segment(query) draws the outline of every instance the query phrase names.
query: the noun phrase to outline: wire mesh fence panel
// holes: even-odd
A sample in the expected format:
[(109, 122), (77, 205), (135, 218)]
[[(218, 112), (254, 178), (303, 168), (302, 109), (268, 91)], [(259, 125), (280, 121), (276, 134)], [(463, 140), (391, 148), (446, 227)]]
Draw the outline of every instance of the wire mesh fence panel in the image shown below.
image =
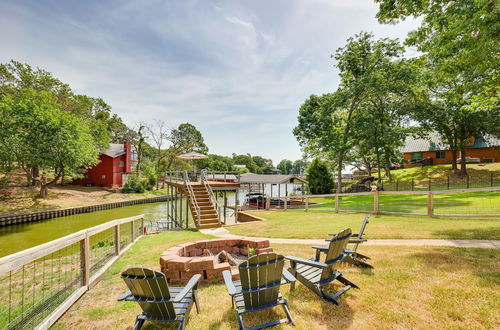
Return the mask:
[(384, 179), (380, 183), (374, 182), (378, 185), (382, 187), (384, 191), (434, 191), (460, 189), (478, 188), (482, 188), (498, 186), (500, 185), (500, 174), (492, 173), (489, 175), (475, 175), (462, 177), (458, 175), (453, 175), (427, 178), (423, 177), (419, 177), (400, 179), (395, 179), (391, 181)]
[(309, 208), (315, 210), (331, 210), (335, 209), (335, 197), (314, 197), (309, 199)]
[(81, 283), (80, 243), (78, 242), (67, 246), (44, 257), (26, 264), (0, 275), (0, 329), (30, 329), (34, 328), (56, 309), (60, 304), (80, 287)]
[(136, 220), (133, 222), (134, 230), (134, 234), (132, 238), (132, 240), (134, 240), (138, 238), (139, 236), (143, 235), (144, 231), (143, 227), (143, 223), (142, 219), (138, 219), (140, 220)]
[(120, 225), (119, 224), (120, 234), (120, 248), (122, 249), (126, 247), (132, 240), (132, 232), (131, 223), (125, 223)]
[(420, 194), (416, 195), (408, 194), (379, 194), (379, 211), (384, 212), (391, 212), (408, 213), (423, 214), (427, 213), (427, 194)]
[(434, 214), (439, 215), (451, 215), (455, 214), (468, 215), (479, 215), (483, 214), (494, 215), (500, 215), (500, 191), (484, 191), (480, 192), (474, 192), (435, 194), (434, 197)]
[(368, 194), (366, 195), (359, 195), (343, 196), (339, 196), (339, 211), (373, 211), (374, 207), (373, 208), (374, 199), (373, 194)]
[[(92, 276), (98, 272), (109, 260), (115, 256), (115, 228), (111, 227), (101, 232), (95, 234), (90, 237), (90, 254), (89, 258), (90, 266), (90, 276)], [(126, 224), (130, 228), (130, 224)]]

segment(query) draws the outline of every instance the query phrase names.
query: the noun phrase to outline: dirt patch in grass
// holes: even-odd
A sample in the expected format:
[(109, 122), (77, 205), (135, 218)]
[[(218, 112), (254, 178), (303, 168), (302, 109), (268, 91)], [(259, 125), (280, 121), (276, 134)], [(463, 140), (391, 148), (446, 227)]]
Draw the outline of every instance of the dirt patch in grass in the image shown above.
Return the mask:
[[(342, 268), (344, 275), (362, 288), (348, 291), (341, 300), (341, 306), (335, 306), (320, 299), (301, 284), (291, 293), (286, 285), (280, 289), (283, 294), (287, 298), (298, 329), (369, 328), (381, 328), (385, 329), (404, 328), (426, 329), (431, 328), (500, 328), (500, 316), (497, 312), (500, 307), (500, 251), (483, 249), (392, 247), (362, 247), (362, 252), (370, 256), (375, 269), (368, 271), (350, 267)], [(131, 328), (137, 314), (141, 312), (140, 307), (133, 303), (117, 302), (115, 298), (126, 290), (126, 286), (119, 277), (120, 272), (131, 266), (143, 266), (159, 269), (158, 255), (168, 247), (187, 241), (193, 241), (207, 236), (194, 232), (184, 231), (167, 233), (143, 238), (134, 246), (107, 272), (102, 281), (77, 302), (56, 324), (55, 329), (74, 329), (103, 328), (124, 329)], [(223, 284), (200, 287), (201, 314), (197, 314), (194, 308), (191, 313), (187, 329), (234, 329), (238, 327), (235, 313), (231, 306), (231, 301)], [(276, 252), (303, 257), (313, 257), (313, 251), (310, 247), (293, 245), (272, 245)], [(280, 307), (273, 310), (258, 313), (244, 319), (249, 326), (284, 316)], [(146, 323), (145, 329), (154, 329), (153, 324)], [(288, 324), (277, 328), (292, 329)]]

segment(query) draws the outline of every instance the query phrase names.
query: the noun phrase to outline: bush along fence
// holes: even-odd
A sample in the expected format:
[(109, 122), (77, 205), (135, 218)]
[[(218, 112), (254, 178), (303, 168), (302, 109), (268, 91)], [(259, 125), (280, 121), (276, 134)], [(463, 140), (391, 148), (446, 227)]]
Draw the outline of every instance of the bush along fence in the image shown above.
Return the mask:
[(23, 329), (28, 328), (47, 329), (91, 287), (96, 284), (107, 269), (131, 246), (144, 234), (144, 220), (143, 215), (111, 221), (8, 256), (0, 258), (0, 329)]
[(87, 206), (44, 211), (29, 213), (16, 214), (5, 216), (0, 216), (0, 226), (4, 226), (9, 225), (43, 220), (60, 217), (105, 210), (121, 207), (142, 204), (169, 201), (174, 200), (175, 196), (165, 195), (156, 197), (141, 199), (117, 202)]
[[(452, 190), (458, 189), (481, 188), (500, 186), (500, 173), (492, 173), (490, 175), (478, 176), (467, 176), (463, 177), (453, 176), (449, 176), (434, 178), (410, 178), (402, 180), (396, 179), (390, 181), (382, 179), (381, 182), (375, 181), (374, 183), (380, 187), (385, 191), (429, 191)], [(354, 183), (358, 181), (356, 180), (343, 182), (341, 192), (344, 193)], [(336, 182), (334, 190), (336, 191)]]
[(496, 187), (462, 189), (438, 191), (416, 191), (410, 192), (382, 191), (358, 193), (297, 196), (290, 196), (285, 198), (285, 202), (281, 208), (286, 209), (301, 209), (318, 211), (343, 212), (358, 212), (380, 214), (431, 216), (476, 217), (500, 217), (500, 186)]

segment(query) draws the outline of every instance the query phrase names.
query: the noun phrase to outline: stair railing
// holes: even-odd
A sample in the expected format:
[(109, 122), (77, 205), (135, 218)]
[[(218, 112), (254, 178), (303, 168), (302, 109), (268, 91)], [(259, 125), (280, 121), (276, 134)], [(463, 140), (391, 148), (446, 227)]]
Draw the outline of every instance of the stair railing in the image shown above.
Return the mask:
[(201, 182), (205, 187), (207, 190), (209, 195), (209, 199), (211, 204), (215, 210), (217, 214), (218, 218), (218, 223), (220, 226), (221, 222), (220, 208), (221, 206), (216, 199), (214, 201), (213, 194), (214, 196), (213, 191), (210, 185), (207, 183), (208, 179), (207, 171), (208, 170), (204, 169), (201, 172)]
[(197, 218), (196, 221), (198, 226), (200, 226), (201, 222), (200, 215), (201, 211), (196, 199), (194, 192), (190, 183), (187, 171), (184, 171), (184, 183), (188, 192), (189, 198), (190, 196), (190, 201), (192, 205), (195, 209), (197, 214)]

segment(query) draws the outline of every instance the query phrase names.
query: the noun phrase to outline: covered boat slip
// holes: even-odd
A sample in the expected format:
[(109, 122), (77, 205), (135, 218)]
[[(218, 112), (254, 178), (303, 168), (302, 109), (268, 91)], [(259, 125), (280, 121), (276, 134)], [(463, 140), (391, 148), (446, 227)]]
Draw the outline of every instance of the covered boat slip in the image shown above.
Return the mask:
[(245, 207), (252, 208), (285, 208), (292, 207), (297, 203), (301, 205), (304, 204), (299, 200), (287, 200), (287, 197), (291, 194), (296, 194), (304, 195), (307, 182), (302, 175), (292, 175), (260, 174), (247, 173), (241, 175), (240, 180), (241, 189), (248, 189), (248, 192), (245, 197)]

